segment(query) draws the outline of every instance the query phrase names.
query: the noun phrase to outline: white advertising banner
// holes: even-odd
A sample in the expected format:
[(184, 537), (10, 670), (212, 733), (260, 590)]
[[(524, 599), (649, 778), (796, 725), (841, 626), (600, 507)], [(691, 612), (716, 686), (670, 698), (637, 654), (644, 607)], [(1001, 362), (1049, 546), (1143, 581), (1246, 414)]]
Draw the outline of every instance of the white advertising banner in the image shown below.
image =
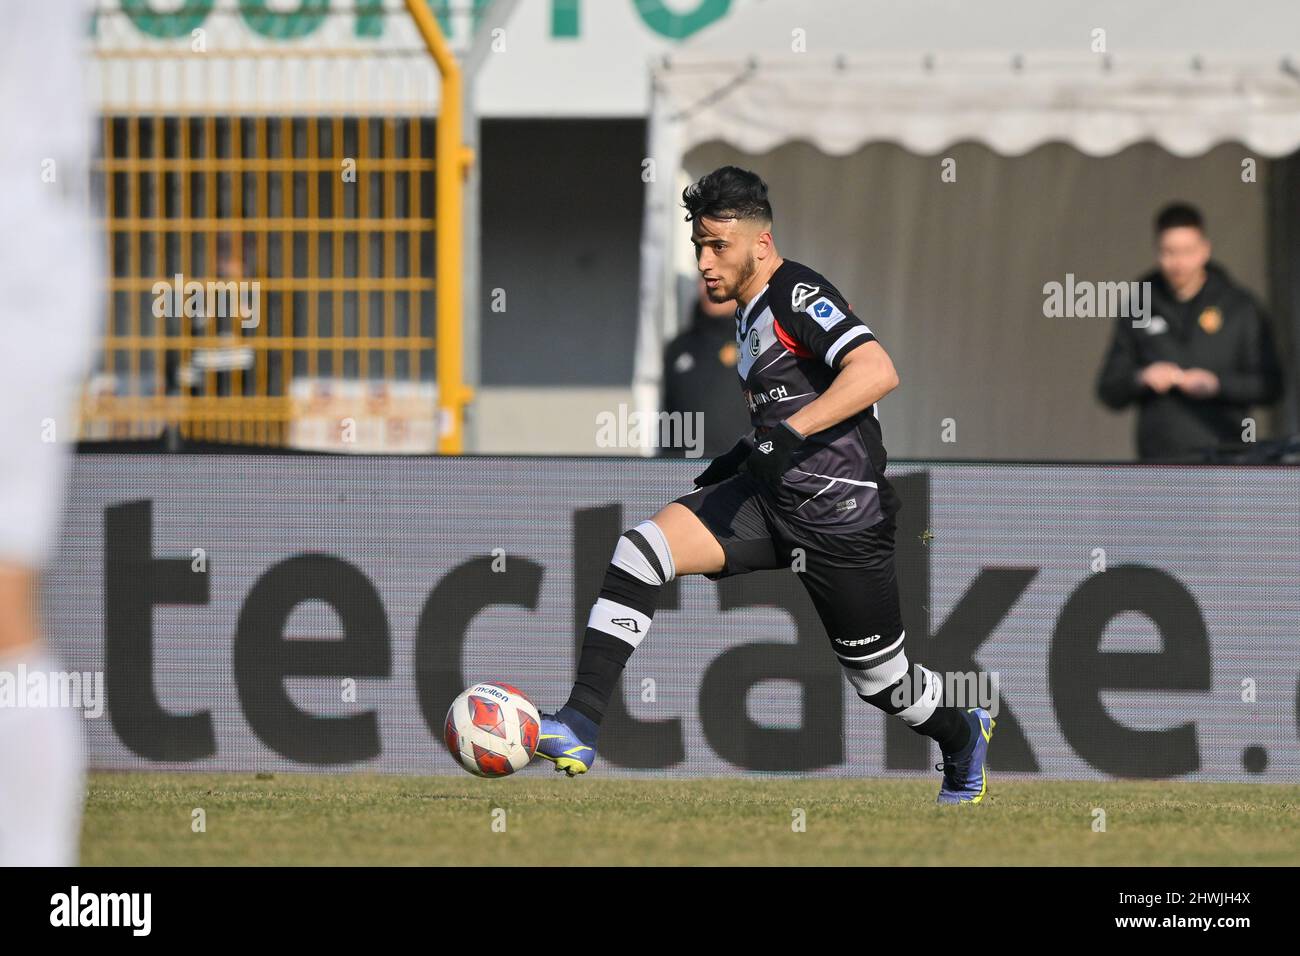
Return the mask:
[[(477, 679), (507, 680), (549, 711), (568, 697), (580, 636), (618, 535), (688, 489), (699, 463), (640, 459), (255, 455), (138, 456), (95, 453), (77, 458), (60, 546), (46, 582), (46, 614), (53, 645), (68, 669), (104, 675), (103, 714), (86, 719), (91, 766), (118, 769), (459, 773), (438, 738), (449, 701)], [(908, 656), (950, 679), (973, 675), (981, 691), (995, 687), (998, 731), (990, 757), (993, 771), (1042, 778), (1300, 782), (1300, 469), (1277, 468), (1006, 465), (900, 463), (889, 470), (902, 499), (897, 556)], [(602, 732), (600, 772), (610, 774), (862, 776), (933, 773), (933, 744), (856, 698), (793, 569), (709, 581), (692, 575), (666, 586), (652, 628), (630, 661)]]

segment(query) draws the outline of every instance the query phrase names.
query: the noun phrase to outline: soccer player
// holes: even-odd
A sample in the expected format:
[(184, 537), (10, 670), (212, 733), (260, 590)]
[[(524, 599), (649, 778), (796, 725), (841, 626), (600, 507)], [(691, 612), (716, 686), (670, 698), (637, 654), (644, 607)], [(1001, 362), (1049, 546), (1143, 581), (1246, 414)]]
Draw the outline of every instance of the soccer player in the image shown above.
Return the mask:
[(92, 119), (82, 90), (87, 7), (78, 0), (44, 0), (7, 6), (5, 30), (0, 32), (0, 201), (5, 229), (0, 238), (0, 325), (6, 338), (0, 352), (0, 676), (15, 692), (0, 700), (0, 866), (70, 865), (77, 863), (84, 762), (82, 719), (76, 711), (47, 700), (42, 706), (18, 701), (27, 680), (48, 681), (56, 666), (41, 638), (35, 595), (39, 571), (52, 558), (70, 446), (76, 440), (75, 397), (92, 357), (99, 293), (98, 259), (86, 195)]
[(803, 549), (806, 566), (798, 575), (810, 595), (848, 681), (862, 699), (938, 742), (943, 758), (939, 803), (979, 803), (987, 791), (986, 752), (995, 722), (986, 709), (945, 703), (940, 675), (907, 658), (893, 560), (897, 497), (884, 475), (887, 460), (875, 404), (899, 384), (886, 351), (824, 276), (776, 252), (767, 185), (754, 173), (730, 165), (709, 173), (682, 193), (700, 271), (712, 301), (736, 300), (737, 370), (753, 429), (694, 480), (697, 487), (620, 536), (585, 631), (575, 684), (566, 705), (544, 717), (538, 753), (571, 776), (590, 770), (605, 709), (628, 659), (650, 627), (661, 587), (676, 576), (700, 573), (710, 580), (766, 569), (791, 569), (793, 549)]

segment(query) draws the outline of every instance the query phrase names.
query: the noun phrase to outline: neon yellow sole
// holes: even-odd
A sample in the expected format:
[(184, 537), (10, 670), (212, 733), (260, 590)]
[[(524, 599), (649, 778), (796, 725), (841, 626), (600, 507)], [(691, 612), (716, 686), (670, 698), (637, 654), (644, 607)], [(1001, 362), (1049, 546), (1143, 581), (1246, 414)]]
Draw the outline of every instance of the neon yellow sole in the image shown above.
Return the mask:
[(581, 761), (574, 758), (566, 757), (555, 758), (540, 752), (535, 755), (550, 761), (555, 764), (556, 772), (563, 771), (572, 777), (582, 773), (587, 772), (587, 766)]

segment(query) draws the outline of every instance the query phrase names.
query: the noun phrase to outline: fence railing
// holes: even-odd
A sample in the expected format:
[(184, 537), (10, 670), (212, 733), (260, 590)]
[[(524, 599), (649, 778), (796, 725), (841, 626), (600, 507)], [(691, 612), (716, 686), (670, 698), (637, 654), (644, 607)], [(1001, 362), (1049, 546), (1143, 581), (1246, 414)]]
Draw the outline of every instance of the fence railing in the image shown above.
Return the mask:
[(101, 151), (94, 166), (108, 251), (107, 310), (102, 356), (83, 401), (82, 438), (150, 438), (169, 432), (193, 440), (268, 445), (301, 445), (303, 419), (338, 419), (337, 446), (347, 450), (350, 400), (361, 416), (406, 419), (354, 447), (460, 451), (462, 412), (470, 397), (461, 380), (460, 190), (469, 157), (460, 140), (459, 71), (424, 0), (357, 0), (328, 8), (316, 21), (282, 22), (260, 7), (251, 27), (247, 8), (231, 2), (192, 3), (142, 22), (138, 3), (104, 7), (96, 17), (96, 83), (103, 117)]

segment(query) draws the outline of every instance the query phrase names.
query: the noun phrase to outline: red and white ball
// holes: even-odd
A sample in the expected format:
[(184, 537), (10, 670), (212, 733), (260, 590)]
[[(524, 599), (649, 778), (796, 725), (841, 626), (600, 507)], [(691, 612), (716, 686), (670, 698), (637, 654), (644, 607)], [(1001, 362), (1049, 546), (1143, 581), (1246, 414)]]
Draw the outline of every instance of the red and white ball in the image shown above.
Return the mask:
[(520, 770), (531, 761), (536, 751), (540, 734), (540, 714), (529, 698), (512, 685), (496, 681), (476, 683), (456, 698), (448, 711), (444, 729), (444, 741), (453, 757), (469, 772), (482, 777), (502, 777)]

